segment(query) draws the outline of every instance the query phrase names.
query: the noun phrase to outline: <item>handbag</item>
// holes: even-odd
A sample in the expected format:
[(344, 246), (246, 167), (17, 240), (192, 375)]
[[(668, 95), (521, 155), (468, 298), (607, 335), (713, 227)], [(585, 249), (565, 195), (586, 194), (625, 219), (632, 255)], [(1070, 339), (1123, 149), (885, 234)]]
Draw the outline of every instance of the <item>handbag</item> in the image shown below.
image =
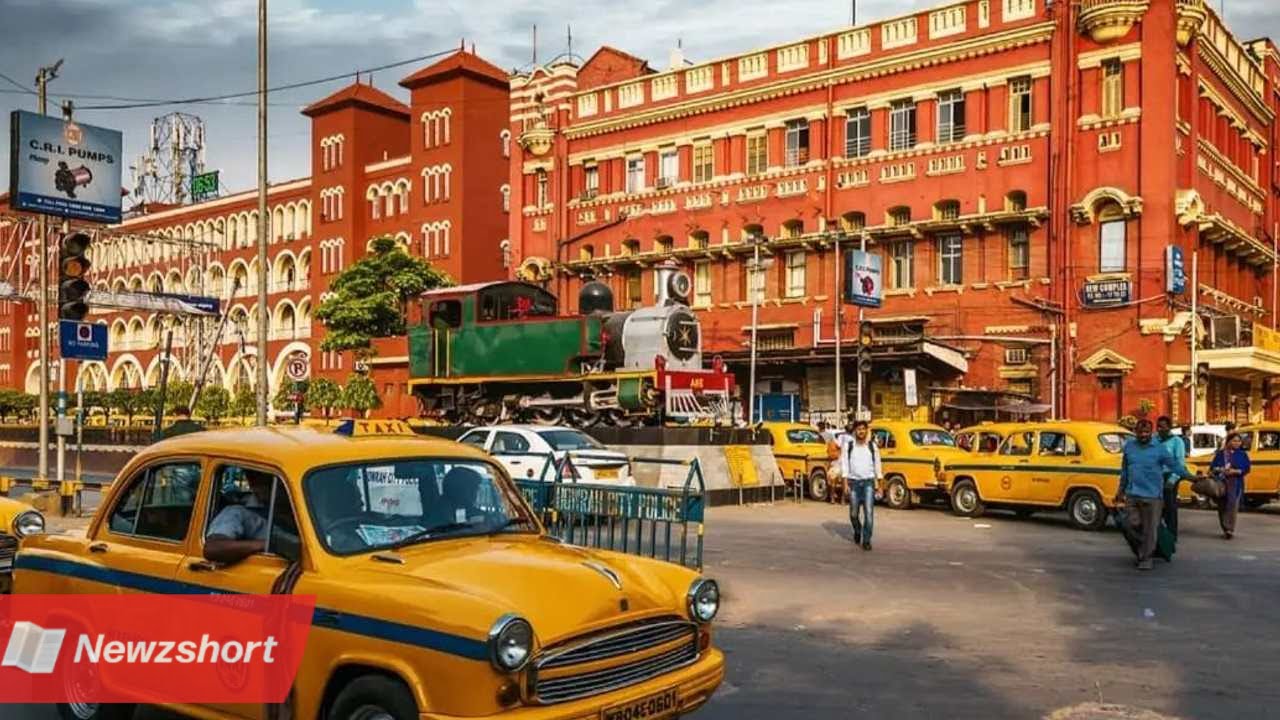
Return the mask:
[(1196, 480), (1192, 485), (1192, 489), (1196, 494), (1214, 499), (1219, 499), (1223, 497), (1225, 493), (1225, 483), (1217, 477), (1213, 476), (1207, 476)]

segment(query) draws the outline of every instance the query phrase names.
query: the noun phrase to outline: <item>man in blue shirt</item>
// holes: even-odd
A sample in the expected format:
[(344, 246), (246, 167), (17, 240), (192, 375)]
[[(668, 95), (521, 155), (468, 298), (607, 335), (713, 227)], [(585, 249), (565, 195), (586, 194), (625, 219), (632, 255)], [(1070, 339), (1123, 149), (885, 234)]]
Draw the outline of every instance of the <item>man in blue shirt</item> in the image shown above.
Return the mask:
[(1158, 527), (1161, 519), (1166, 475), (1173, 474), (1186, 479), (1195, 479), (1182, 462), (1176, 461), (1162, 444), (1153, 441), (1153, 427), (1149, 420), (1144, 419), (1139, 421), (1135, 429), (1135, 438), (1127, 442), (1124, 448), (1116, 503), (1125, 507), (1129, 529), (1141, 538), (1138, 550), (1137, 565), (1138, 570), (1149, 570), (1153, 567), (1151, 558), (1156, 548)]
[[(1156, 422), (1156, 433), (1161, 445), (1163, 445), (1175, 462), (1180, 465), (1185, 465), (1187, 454), (1187, 443), (1191, 437), (1189, 432), (1183, 436), (1172, 435), (1173, 425), (1169, 416), (1160, 416)], [(1176, 539), (1178, 533), (1178, 486), (1182, 479), (1177, 473), (1171, 472), (1166, 474), (1163, 501), (1162, 515), (1164, 523)]]

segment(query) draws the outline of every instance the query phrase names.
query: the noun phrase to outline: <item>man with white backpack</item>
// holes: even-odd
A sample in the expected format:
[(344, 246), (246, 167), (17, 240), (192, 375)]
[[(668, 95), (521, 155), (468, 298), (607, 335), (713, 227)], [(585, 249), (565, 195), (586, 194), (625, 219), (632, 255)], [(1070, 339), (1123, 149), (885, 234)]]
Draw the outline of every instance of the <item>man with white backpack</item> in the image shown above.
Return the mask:
[(851, 425), (850, 432), (839, 436), (841, 474), (848, 483), (850, 503), (850, 518), (853, 530), (855, 544), (859, 544), (863, 550), (870, 551), (872, 547), (871, 539), (874, 526), (875, 487), (882, 476), (882, 468), (879, 450), (870, 436), (869, 424), (864, 420), (856, 420)]

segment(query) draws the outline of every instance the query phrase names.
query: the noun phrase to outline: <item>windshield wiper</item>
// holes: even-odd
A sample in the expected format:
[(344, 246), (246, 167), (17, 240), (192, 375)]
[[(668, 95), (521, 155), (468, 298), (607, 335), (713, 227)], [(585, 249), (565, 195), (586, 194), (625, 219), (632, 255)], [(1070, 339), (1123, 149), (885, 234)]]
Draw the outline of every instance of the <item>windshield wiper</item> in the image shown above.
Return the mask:
[(472, 523), (462, 522), (452, 522), (427, 528), (411, 534), (387, 546), (388, 550), (397, 550), (402, 548), (433, 537), (438, 534), (451, 532), (455, 530), (471, 527)]
[(536, 523), (530, 518), (522, 516), (510, 518), (498, 529), (503, 530), (519, 525), (527, 525), (531, 527), (537, 527)]

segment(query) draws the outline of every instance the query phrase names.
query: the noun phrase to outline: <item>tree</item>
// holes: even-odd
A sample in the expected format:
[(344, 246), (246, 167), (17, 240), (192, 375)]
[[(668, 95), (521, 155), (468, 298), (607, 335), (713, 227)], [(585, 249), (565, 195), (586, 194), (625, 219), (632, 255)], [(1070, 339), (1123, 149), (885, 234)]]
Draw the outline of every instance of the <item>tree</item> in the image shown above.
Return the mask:
[(6, 388), (0, 389), (0, 419), (7, 418), (17, 413), (22, 402), (21, 397), (24, 394), (15, 390)]
[[(146, 412), (143, 403), (144, 398), (139, 390), (128, 388), (118, 388), (108, 393), (107, 400), (108, 407), (117, 413), (125, 416), (128, 423), (132, 424), (134, 416), (141, 412)], [(151, 409), (154, 410), (154, 404)]]
[(308, 386), (305, 397), (305, 404), (312, 409), (322, 411), (327, 423), (334, 408), (338, 407), (342, 402), (344, 394), (343, 387), (329, 378), (313, 378)]
[(197, 401), (196, 413), (212, 423), (217, 423), (228, 414), (231, 403), (231, 395), (225, 388), (219, 385), (204, 387)]
[(274, 407), (276, 411), (296, 413), (298, 404), (297, 395), (302, 394), (304, 398), (303, 406), (305, 410), (305, 393), (300, 393), (297, 389), (298, 384), (293, 381), (287, 379), (282, 381), (272, 401)]
[(326, 351), (353, 351), (366, 356), (372, 352), (372, 339), (404, 335), (406, 331), (406, 312), (409, 300), (430, 289), (452, 285), (452, 280), (444, 273), (432, 267), (426, 261), (405, 253), (391, 237), (381, 237), (372, 241), (370, 252), (363, 258), (342, 271), (330, 285), (331, 296), (318, 307), (314, 315), (326, 326), (326, 334), (319, 347)]
[(194, 388), (192, 383), (184, 381), (170, 381), (166, 387), (165, 414), (173, 414), (178, 407), (185, 407), (190, 410), (189, 404)]
[(257, 399), (255, 389), (246, 383), (237, 386), (230, 403), (229, 413), (233, 416), (240, 418), (242, 422), (248, 417), (256, 414), (257, 406)]
[(354, 374), (349, 377), (342, 394), (341, 407), (357, 412), (362, 416), (366, 416), (368, 411), (379, 408), (382, 404), (374, 383), (367, 375), (359, 374)]

